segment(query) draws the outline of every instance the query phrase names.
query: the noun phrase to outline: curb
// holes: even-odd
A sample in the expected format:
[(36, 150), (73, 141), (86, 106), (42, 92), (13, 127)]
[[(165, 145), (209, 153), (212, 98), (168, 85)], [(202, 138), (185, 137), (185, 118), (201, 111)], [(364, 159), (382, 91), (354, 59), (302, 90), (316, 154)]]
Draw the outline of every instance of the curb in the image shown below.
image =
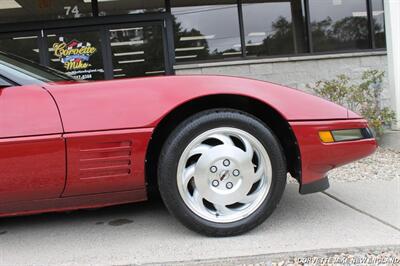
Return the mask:
[[(174, 261), (158, 263), (142, 264), (132, 264), (130, 265), (162, 266), (168, 265), (175, 266), (196, 266), (200, 265), (209, 266), (219, 265), (217, 266), (240, 265), (278, 265), (279, 262), (287, 261), (281, 265), (297, 263), (300, 265), (307, 263), (309, 265), (321, 264), (313, 261), (314, 260), (326, 260), (337, 257), (339, 255), (343, 255), (352, 259), (357, 257), (352, 254), (362, 254), (358, 258), (359, 258), (380, 259), (373, 256), (379, 257), (380, 254), (390, 252), (395, 252), (400, 255), (400, 244), (394, 246), (376, 246), (354, 247), (331, 249), (321, 249), (305, 251), (288, 252), (280, 253), (266, 254), (251, 256), (245, 256), (228, 258), (224, 258), (205, 260), (181, 261)], [(393, 264), (400, 263), (400, 256), (391, 257), (392, 260), (396, 260)], [(366, 253), (371, 254), (369, 257), (365, 256)]]

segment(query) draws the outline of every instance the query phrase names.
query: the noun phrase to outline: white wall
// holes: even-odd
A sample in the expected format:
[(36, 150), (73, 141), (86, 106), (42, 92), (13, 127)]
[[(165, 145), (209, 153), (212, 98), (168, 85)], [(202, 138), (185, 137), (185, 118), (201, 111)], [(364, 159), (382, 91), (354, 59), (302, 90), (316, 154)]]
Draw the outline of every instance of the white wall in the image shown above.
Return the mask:
[(385, 6), (385, 16), (386, 32), (387, 42), (388, 64), (389, 72), (388, 70), (389, 80), (390, 96), (392, 101), (392, 105), (397, 115), (397, 119), (398, 121), (396, 125), (394, 125), (394, 129), (400, 130), (400, 0), (385, 0), (384, 4)]

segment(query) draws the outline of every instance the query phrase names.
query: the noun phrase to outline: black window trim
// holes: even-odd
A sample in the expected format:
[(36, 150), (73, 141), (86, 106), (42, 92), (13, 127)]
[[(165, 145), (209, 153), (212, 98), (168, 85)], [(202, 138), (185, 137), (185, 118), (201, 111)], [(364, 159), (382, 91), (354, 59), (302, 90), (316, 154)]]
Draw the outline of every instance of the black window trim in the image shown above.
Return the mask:
[(21, 85), (14, 81), (8, 78), (1, 74), (0, 75), (0, 79), (4, 81), (9, 83), (11, 85), (9, 86), (7, 87), (21, 86)]
[(369, 44), (371, 49), (375, 49), (376, 48), (375, 35), (374, 30), (373, 11), (372, 0), (367, 0), (367, 14), (368, 24)]

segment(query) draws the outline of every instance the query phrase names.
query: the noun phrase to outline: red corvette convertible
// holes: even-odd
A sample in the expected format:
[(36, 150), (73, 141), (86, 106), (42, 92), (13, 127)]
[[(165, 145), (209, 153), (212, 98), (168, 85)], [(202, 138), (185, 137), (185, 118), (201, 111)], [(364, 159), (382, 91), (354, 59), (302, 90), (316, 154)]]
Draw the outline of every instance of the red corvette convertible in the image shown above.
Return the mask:
[(241, 78), (218, 76), (178, 76), (143, 78), (94, 82), (78, 82), (58, 72), (0, 52), (0, 216), (8, 216), (99, 207), (147, 200), (148, 191), (159, 191), (168, 210), (187, 227), (206, 235), (219, 236), (235, 235), (248, 231), (264, 221), (275, 209), (285, 188), (287, 172), (299, 181), (301, 194), (317, 192), (329, 187), (326, 175), (329, 170), (371, 154), (376, 148), (376, 142), (364, 119), (343, 107), (303, 92), (274, 84)]

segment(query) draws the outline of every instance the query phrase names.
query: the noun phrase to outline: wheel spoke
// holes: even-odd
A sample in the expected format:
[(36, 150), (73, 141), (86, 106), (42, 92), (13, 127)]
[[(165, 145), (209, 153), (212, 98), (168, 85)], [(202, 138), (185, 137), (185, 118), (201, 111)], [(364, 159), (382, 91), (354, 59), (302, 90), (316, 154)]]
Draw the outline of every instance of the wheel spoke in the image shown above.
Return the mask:
[(248, 159), (252, 160), (254, 152), (254, 150), (252, 146), (249, 141), (245, 138), (244, 137), (240, 137), (240, 138), (244, 144), (245, 146), (246, 151), (245, 152)]
[(264, 166), (263, 165), (259, 165), (257, 170), (254, 176), (254, 182), (256, 182), (260, 180), (264, 174), (265, 170)]
[(214, 138), (219, 140), (225, 144), (226, 145), (234, 145), (234, 144), (231, 138), (225, 135), (221, 134), (214, 134), (209, 137), (210, 138)]
[(203, 154), (203, 153), (213, 147), (210, 145), (205, 144), (201, 144), (195, 148), (191, 150), (188, 156), (188, 158), (189, 158), (194, 155), (199, 154)]
[(189, 182), (193, 176), (195, 171), (195, 165), (196, 164), (192, 165), (185, 169), (184, 173), (183, 182), (183, 183), (185, 187), (186, 188)]
[(220, 215), (226, 215), (233, 214), (234, 212), (234, 211), (223, 205), (218, 204), (214, 204), (214, 206), (216, 210), (216, 212)]
[(210, 212), (209, 211), (206, 207), (203, 202), (203, 198), (199, 193), (197, 189), (195, 189), (193, 193), (193, 196), (192, 196), (195, 203), (202, 211)]
[(243, 199), (239, 201), (240, 203), (247, 204), (252, 203), (257, 197), (259, 192), (257, 191), (253, 192), (252, 194), (248, 195)]

